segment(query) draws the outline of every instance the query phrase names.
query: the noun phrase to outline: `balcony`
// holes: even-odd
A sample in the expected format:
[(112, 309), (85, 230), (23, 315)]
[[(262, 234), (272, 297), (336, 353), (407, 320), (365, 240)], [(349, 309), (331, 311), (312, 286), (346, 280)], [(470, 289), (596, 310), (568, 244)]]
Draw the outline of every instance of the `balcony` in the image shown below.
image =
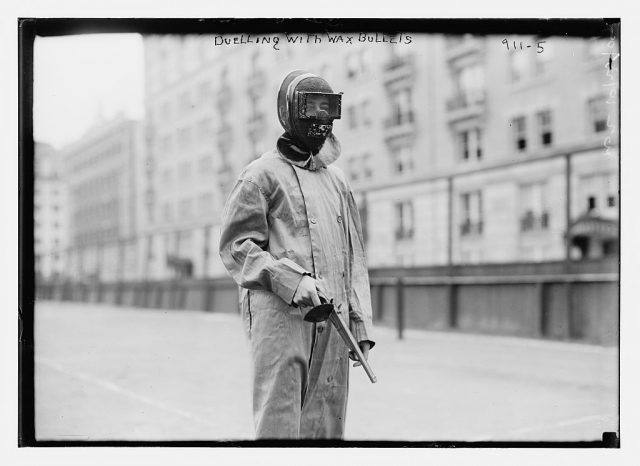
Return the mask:
[(398, 241), (405, 241), (413, 239), (414, 233), (414, 232), (413, 228), (405, 229), (401, 228), (397, 228), (395, 232), (395, 239)]
[(460, 226), (460, 235), (465, 237), (481, 235), (483, 231), (483, 222), (481, 221), (473, 222), (467, 218)]
[(456, 36), (448, 39), (446, 46), (446, 58), (448, 61), (452, 61), (464, 56), (477, 53), (483, 49), (482, 39), (468, 35), (460, 37)]
[(407, 85), (412, 83), (415, 75), (415, 63), (412, 55), (393, 55), (390, 60), (385, 63), (383, 79), (385, 86), (389, 87)]
[(409, 111), (401, 114), (399, 113), (395, 114), (385, 120), (384, 125), (385, 139), (387, 140), (405, 137), (410, 137), (414, 135), (416, 130), (415, 125), (415, 117), (413, 111)]
[(526, 212), (520, 219), (520, 227), (522, 232), (535, 231), (539, 231), (548, 229), (549, 225), (549, 216), (548, 212), (542, 212), (541, 214), (537, 215), (530, 211)]
[(449, 99), (446, 104), (449, 122), (481, 116), (484, 113), (486, 96), (485, 91), (476, 91), (472, 93), (461, 93)]

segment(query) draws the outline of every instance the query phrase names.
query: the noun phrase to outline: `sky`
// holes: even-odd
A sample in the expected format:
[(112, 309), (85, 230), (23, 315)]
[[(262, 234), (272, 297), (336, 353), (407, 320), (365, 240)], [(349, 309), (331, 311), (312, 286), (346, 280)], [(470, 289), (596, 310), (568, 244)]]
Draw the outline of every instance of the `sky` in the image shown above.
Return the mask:
[(132, 118), (141, 118), (143, 114), (144, 59), (142, 37), (137, 34), (87, 34), (57, 37), (36, 37), (34, 48), (34, 141), (52, 144), (57, 150), (75, 141), (102, 118), (108, 119), (120, 113)]

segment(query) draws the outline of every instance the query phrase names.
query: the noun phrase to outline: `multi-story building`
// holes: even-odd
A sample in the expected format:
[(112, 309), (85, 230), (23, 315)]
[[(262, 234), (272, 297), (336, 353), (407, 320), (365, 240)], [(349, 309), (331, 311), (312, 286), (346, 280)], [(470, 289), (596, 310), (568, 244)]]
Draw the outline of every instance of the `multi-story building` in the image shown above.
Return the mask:
[[(381, 80), (386, 92), (376, 88), (374, 92), (386, 97), (382, 112), (392, 116), (381, 125), (360, 134), (349, 133), (354, 142), (345, 141), (344, 147), (362, 147), (357, 141), (367, 141), (377, 149), (369, 164), (359, 161), (351, 162), (362, 170), (352, 182), (366, 200), (370, 243), (369, 256), (371, 266), (460, 264), (464, 263), (563, 260), (567, 255), (596, 257), (605, 252), (615, 253), (618, 192), (618, 157), (617, 124), (617, 80), (607, 76), (609, 44), (607, 40), (519, 37), (513, 39), (519, 47), (507, 49), (499, 37), (420, 38), (403, 56), (390, 51), (382, 65)], [(580, 246), (580, 235), (573, 230), (588, 212), (606, 232), (600, 239), (597, 232), (588, 233), (592, 246), (589, 252)]]
[(343, 91), (342, 119), (334, 123), (334, 132), (342, 142), (343, 154), (337, 163), (350, 177), (364, 220), (370, 267), (419, 266), (488, 262), (541, 261), (616, 254), (618, 202), (618, 81), (616, 68), (608, 69), (608, 53), (617, 48), (616, 42), (552, 37), (511, 37), (506, 45), (501, 37), (413, 35), (411, 41), (331, 44), (325, 36), (321, 43), (289, 44), (282, 38), (278, 50), (268, 44), (215, 46), (212, 37), (147, 36), (145, 42), (146, 174), (149, 186), (144, 205), (145, 229), (141, 259), (147, 278), (166, 278), (185, 274), (201, 277), (225, 275), (217, 250), (220, 219), (225, 197), (244, 164), (273, 147), (281, 131), (276, 114), (276, 93), (281, 80), (291, 69), (306, 69), (326, 77), (336, 92)]
[(36, 276), (40, 279), (47, 280), (63, 278), (65, 271), (66, 248), (68, 239), (67, 210), (67, 197), (66, 188), (60, 173), (59, 155), (51, 145), (35, 142), (34, 185), (34, 244)]
[(129, 120), (123, 117), (118, 117), (113, 120), (96, 125), (77, 141), (63, 150), (65, 178), (69, 191), (69, 223), (70, 241), (68, 251), (68, 269), (72, 279), (98, 279), (106, 281), (131, 280), (140, 276), (137, 248), (138, 231), (137, 220), (142, 188), (137, 183), (141, 166), (143, 142), (140, 122)]
[(150, 222), (144, 239), (148, 278), (159, 279), (185, 275), (199, 277), (224, 275), (225, 271), (217, 253), (220, 219), (225, 198), (242, 167), (273, 145), (281, 132), (276, 115), (275, 95), (282, 68), (287, 62), (284, 55), (274, 61), (260, 51), (245, 48), (231, 49), (215, 48), (210, 37), (149, 36), (145, 38), (145, 97), (147, 158), (152, 169), (148, 173), (150, 186), (145, 213)]

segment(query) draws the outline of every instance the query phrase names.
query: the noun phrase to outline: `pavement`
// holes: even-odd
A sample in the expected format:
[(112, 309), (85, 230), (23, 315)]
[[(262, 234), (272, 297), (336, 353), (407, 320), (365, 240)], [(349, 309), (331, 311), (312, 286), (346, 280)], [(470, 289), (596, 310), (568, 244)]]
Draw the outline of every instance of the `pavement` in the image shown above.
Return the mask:
[[(248, 346), (239, 317), (235, 315), (178, 310), (137, 309), (97, 304), (37, 301), (35, 308), (35, 407), (36, 439), (45, 440), (253, 440), (251, 408), (251, 371)], [(350, 391), (345, 438), (349, 440), (470, 441), (556, 441), (601, 440), (602, 432), (618, 430), (618, 349), (582, 344), (469, 334), (407, 330), (402, 341), (391, 328), (376, 328), (376, 344), (369, 357), (379, 383), (371, 384), (361, 367), (350, 370)]]

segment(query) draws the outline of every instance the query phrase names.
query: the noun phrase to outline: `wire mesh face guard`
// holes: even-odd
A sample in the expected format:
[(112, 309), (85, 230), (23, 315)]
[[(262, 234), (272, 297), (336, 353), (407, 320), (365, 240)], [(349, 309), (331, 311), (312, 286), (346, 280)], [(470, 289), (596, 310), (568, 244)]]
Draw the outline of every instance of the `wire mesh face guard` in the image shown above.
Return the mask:
[(317, 120), (336, 119), (341, 119), (341, 100), (342, 94), (320, 92), (298, 91), (296, 93), (298, 104), (298, 118), (304, 120), (313, 119)]

